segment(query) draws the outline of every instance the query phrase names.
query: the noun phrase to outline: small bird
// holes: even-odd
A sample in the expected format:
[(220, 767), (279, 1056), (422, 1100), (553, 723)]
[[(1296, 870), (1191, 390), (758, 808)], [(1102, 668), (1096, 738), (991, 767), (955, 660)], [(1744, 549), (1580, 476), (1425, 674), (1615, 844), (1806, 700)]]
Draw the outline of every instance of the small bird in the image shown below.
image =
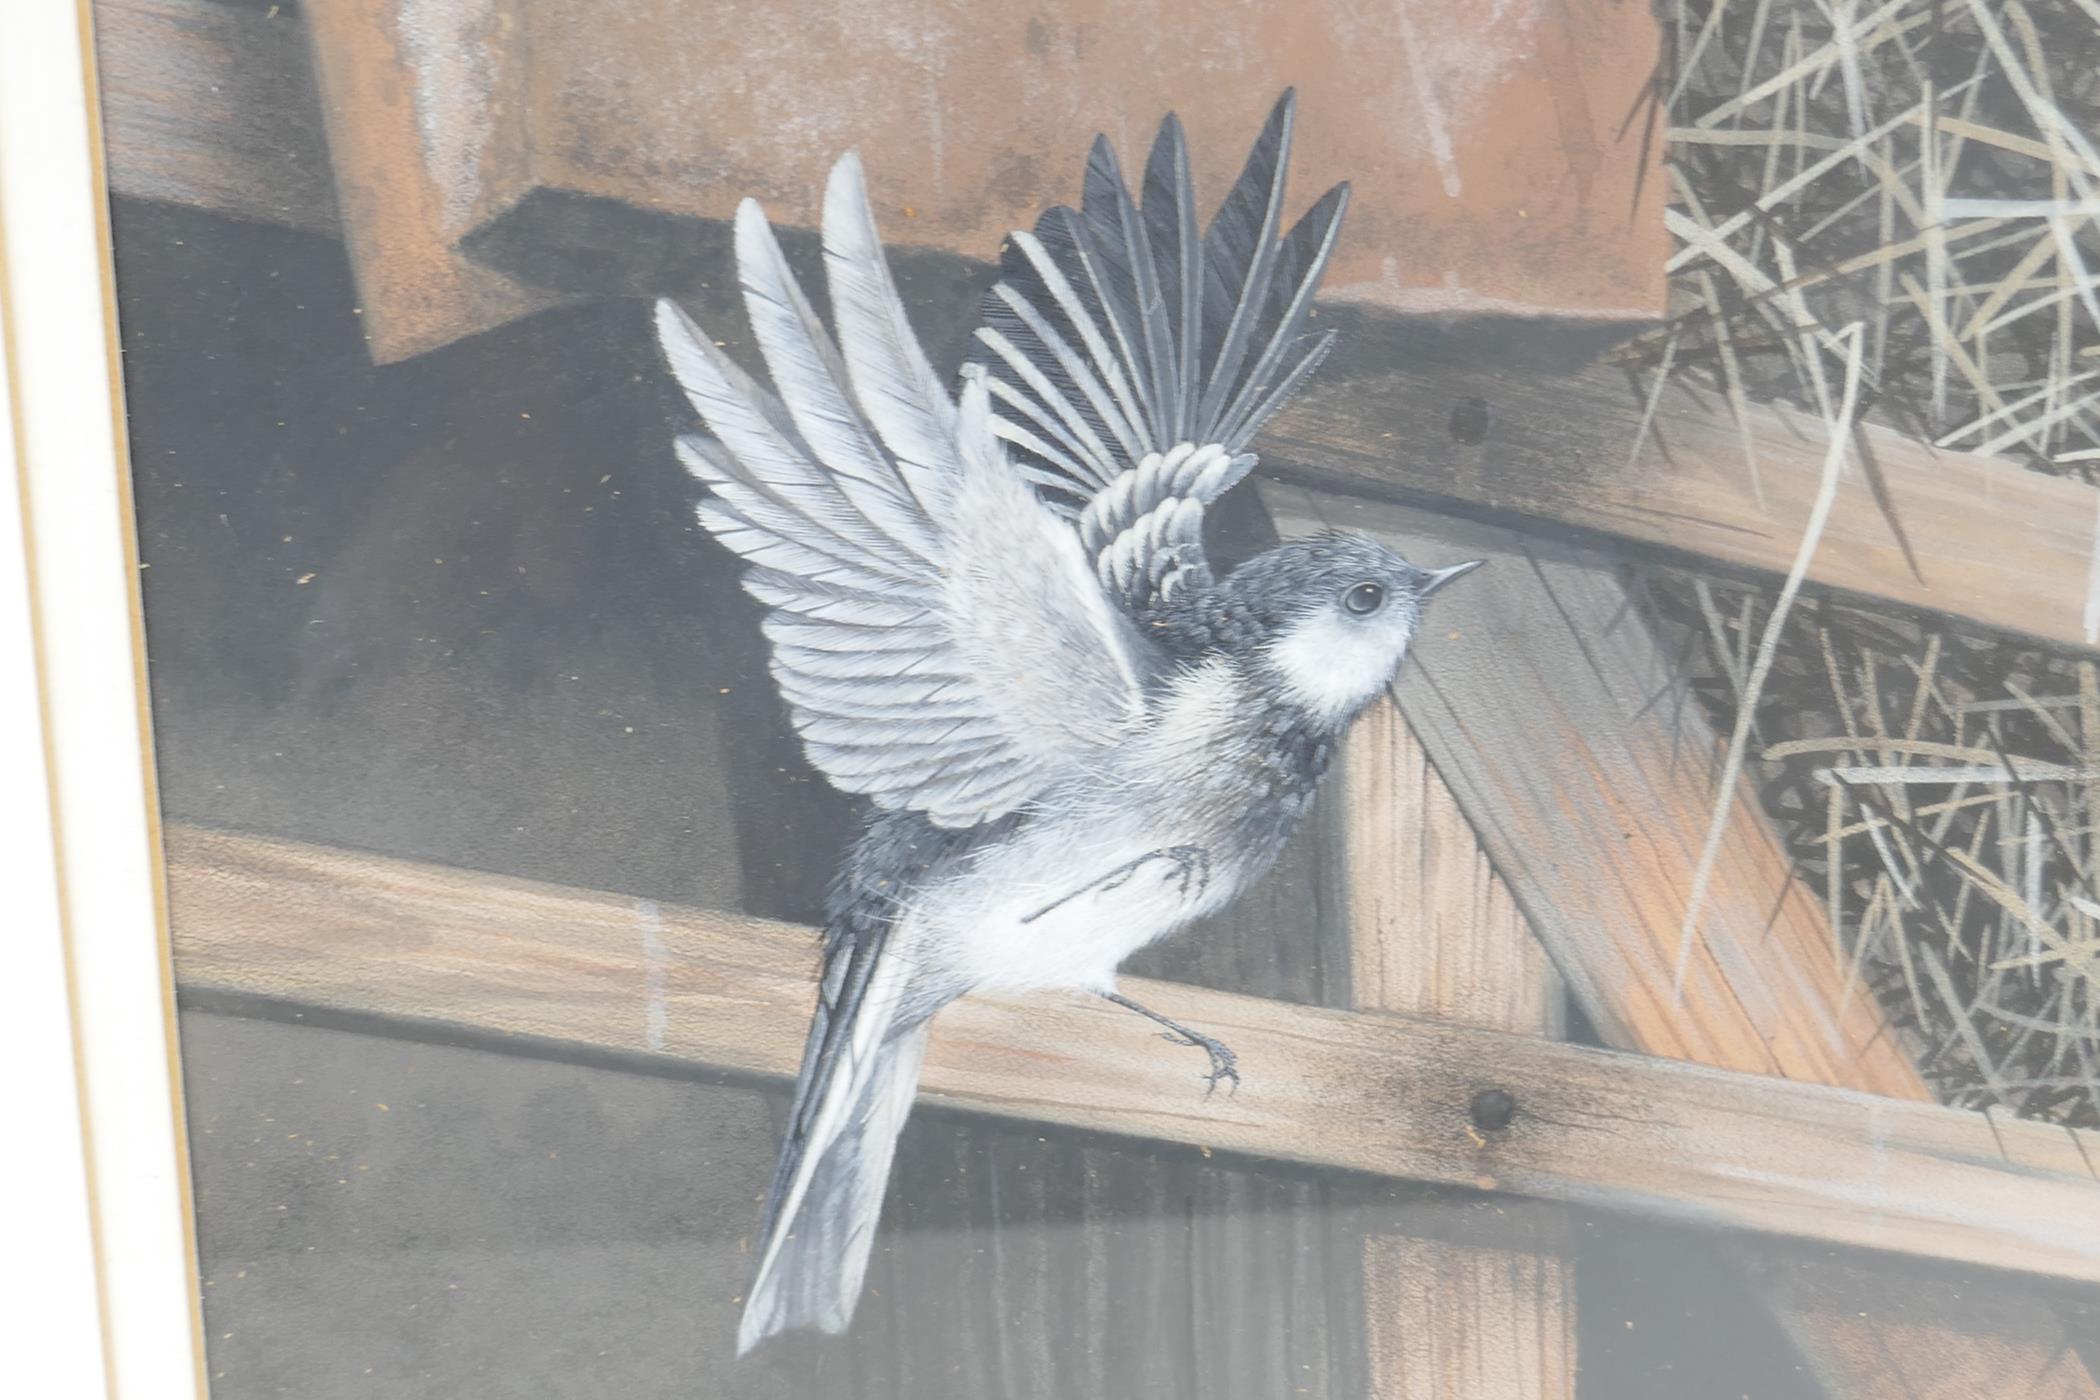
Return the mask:
[(1209, 1086), (1240, 1080), (1229, 1048), (1115, 993), (1115, 971), (1135, 951), (1228, 903), (1270, 867), (1309, 804), (1340, 737), (1395, 676), (1432, 594), (1476, 564), (1422, 570), (1370, 539), (1339, 533), (1278, 545), (1219, 578), (1204, 555), (1204, 512), (1256, 465), (1245, 445), (1326, 355), (1334, 333), (1308, 333), (1311, 300), (1338, 236), (1348, 188), (1337, 185), (1279, 237), (1295, 103), (1285, 92), (1208, 230), (1199, 233), (1184, 130), (1171, 114), (1159, 129), (1135, 200), (1104, 137), (1092, 146), (1079, 210), (1058, 206), (1010, 237), (956, 394), (943, 385), (913, 333), (886, 266), (854, 153), (839, 159), (825, 188), (821, 244), (837, 343), (812, 309), (755, 202), (739, 207), (734, 243), (745, 304), (777, 396), (751, 379), (670, 300), (657, 303), (656, 327), (669, 366), (709, 431), (679, 438), (678, 456), (707, 488), (698, 519), (748, 564), (742, 585), (763, 607), (773, 673), (809, 759), (836, 787), (869, 801), (867, 821), (829, 892), (820, 985), (739, 1332), (739, 1355), (784, 1329), (845, 1330), (861, 1291), (896, 1139), (913, 1101), (931, 1017), (969, 991), (1065, 988), (1100, 994), (1165, 1026), (1166, 1039), (1209, 1053)]

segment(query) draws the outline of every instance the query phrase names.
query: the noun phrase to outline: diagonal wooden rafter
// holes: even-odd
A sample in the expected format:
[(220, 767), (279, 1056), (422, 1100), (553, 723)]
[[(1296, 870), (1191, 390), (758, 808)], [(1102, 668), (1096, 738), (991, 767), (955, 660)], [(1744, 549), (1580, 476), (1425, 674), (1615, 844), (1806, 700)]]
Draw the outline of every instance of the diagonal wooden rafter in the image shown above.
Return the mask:
[[(1610, 559), (1395, 507), (1264, 484), (1264, 497), (1285, 535), (1338, 526), (1368, 530), (1425, 565), (1478, 556), (1489, 565), (1434, 604), (1409, 675), (1396, 688), (1400, 707), (1583, 1010), (1613, 1046), (1918, 1102), (1932, 1096), (1870, 998), (1856, 993), (1819, 899), (1796, 878), (1776, 834), (1751, 797), (1737, 794), (1681, 998), (1674, 988), (1682, 920), (1714, 798), (1720, 744)], [(1808, 1307), (1784, 1291), (1768, 1295), (1777, 1314), (1836, 1395), (1878, 1394), (1839, 1362), (1880, 1327), (1875, 1317), (1848, 1317), (1841, 1334), (1827, 1307)], [(2041, 1306), (2039, 1352), (2023, 1337), (2004, 1342), (2006, 1366), (2052, 1377), (2053, 1394), (2100, 1395), (2078, 1358), (2062, 1362), (2063, 1331)]]

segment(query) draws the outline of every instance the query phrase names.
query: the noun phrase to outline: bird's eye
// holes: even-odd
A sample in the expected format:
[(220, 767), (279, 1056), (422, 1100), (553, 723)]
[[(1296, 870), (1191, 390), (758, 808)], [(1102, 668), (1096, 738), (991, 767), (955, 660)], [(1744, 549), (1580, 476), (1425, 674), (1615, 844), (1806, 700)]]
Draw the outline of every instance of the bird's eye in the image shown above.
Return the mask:
[(1346, 611), (1360, 616), (1371, 614), (1381, 607), (1386, 597), (1386, 589), (1376, 582), (1364, 582), (1353, 586), (1344, 593), (1341, 601)]

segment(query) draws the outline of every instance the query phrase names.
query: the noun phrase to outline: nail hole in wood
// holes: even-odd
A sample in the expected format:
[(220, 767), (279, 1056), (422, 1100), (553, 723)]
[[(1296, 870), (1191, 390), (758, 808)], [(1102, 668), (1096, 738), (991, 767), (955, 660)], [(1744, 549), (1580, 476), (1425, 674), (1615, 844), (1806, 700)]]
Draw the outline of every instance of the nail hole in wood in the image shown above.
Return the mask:
[(1513, 1120), (1517, 1106), (1515, 1097), (1509, 1091), (1499, 1088), (1485, 1088), (1474, 1093), (1469, 1106), (1469, 1115), (1474, 1126), (1482, 1132), (1497, 1132), (1507, 1129)]

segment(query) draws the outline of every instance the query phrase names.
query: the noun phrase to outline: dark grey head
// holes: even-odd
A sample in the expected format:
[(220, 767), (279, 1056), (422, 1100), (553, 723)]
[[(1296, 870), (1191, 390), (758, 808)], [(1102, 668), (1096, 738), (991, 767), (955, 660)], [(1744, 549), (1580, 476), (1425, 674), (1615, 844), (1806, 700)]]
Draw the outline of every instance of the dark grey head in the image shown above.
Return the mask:
[(1285, 699), (1321, 723), (1343, 727), (1386, 688), (1397, 672), (1431, 594), (1480, 565), (1476, 560), (1437, 570), (1420, 569), (1371, 538), (1336, 532), (1282, 544), (1246, 561), (1219, 586), (1228, 611), (1245, 622), (1235, 649), (1255, 651)]

